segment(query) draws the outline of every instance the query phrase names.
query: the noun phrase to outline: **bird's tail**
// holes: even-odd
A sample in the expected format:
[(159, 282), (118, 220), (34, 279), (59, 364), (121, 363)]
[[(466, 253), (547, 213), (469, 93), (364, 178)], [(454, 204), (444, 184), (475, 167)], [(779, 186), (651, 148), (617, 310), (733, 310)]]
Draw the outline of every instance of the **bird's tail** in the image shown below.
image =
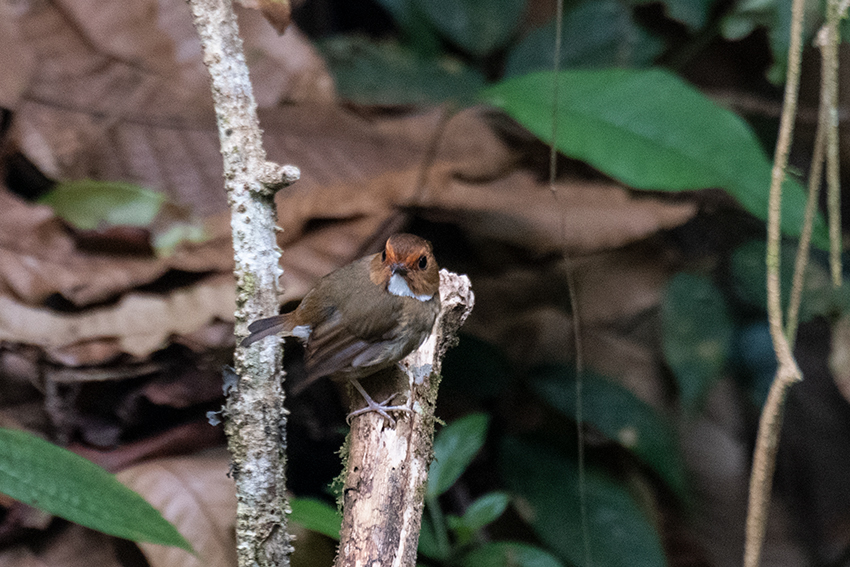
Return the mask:
[(257, 341), (270, 335), (288, 332), (292, 330), (286, 314), (257, 320), (251, 323), (247, 329), (252, 333), (241, 342), (241, 346), (245, 347)]

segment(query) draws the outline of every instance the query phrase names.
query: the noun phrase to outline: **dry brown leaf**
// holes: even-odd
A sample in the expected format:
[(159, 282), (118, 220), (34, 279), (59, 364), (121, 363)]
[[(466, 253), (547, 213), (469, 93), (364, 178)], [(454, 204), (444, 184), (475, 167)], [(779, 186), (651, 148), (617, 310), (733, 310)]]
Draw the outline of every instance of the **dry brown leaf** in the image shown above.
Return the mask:
[[(666, 381), (661, 374), (662, 363), (657, 343), (657, 311), (671, 270), (657, 249), (648, 244), (592, 254), (571, 260), (579, 307), (583, 358), (587, 367), (618, 381), (648, 403), (660, 408), (669, 400)], [(527, 369), (539, 364), (556, 363), (571, 364), (575, 357), (575, 339), (569, 296), (563, 262), (557, 257), (525, 267), (510, 264), (497, 271), (472, 274), (478, 305), (485, 308), (475, 310), (465, 326), (466, 331), (497, 345), (521, 368)]]
[(103, 450), (80, 444), (71, 444), (66, 448), (112, 472), (120, 471), (143, 461), (147, 462), (167, 457), (197, 453), (206, 449), (222, 446), (224, 441), (223, 429), (211, 426), (206, 419), (171, 427), (159, 433), (131, 443), (121, 444), (110, 450)]
[(284, 34), (291, 21), (291, 13), (292, 9), (289, 0), (238, 0), (237, 4), (249, 9), (258, 10), (262, 13), (264, 17), (279, 34)]
[[(202, 63), (198, 39), (185, 3), (175, 0), (160, 2), (149, 0), (126, 10), (100, 7), (91, 2), (58, 4), (27, 3), (10, 23), (19, 31), (23, 45), (34, 53), (36, 64), (24, 101), (15, 107), (14, 138), (27, 157), (46, 175), (59, 179), (91, 178), (131, 181), (169, 193), (176, 202), (192, 204), (197, 215), (206, 215), (224, 208), (221, 175), (221, 163), (211, 103), (208, 74)], [(293, 31), (280, 38), (254, 11), (241, 10), (240, 19), (248, 32), (245, 42), (247, 55), (256, 68), (255, 87), (262, 103), (272, 105), (298, 97), (313, 101), (333, 100), (332, 83), (321, 59), (303, 36)]]
[(35, 61), (33, 53), (21, 38), (17, 27), (14, 22), (14, 12), (20, 8), (20, 4), (5, 2), (0, 5), (0, 68), (3, 74), (0, 83), (0, 107), (7, 109), (17, 108), (20, 99), (26, 90), (34, 71)]
[(144, 543), (139, 544), (151, 567), (231, 567), (236, 564), (235, 532), (236, 510), (235, 486), (229, 476), (230, 460), (226, 450), (215, 450), (191, 456), (161, 459), (144, 463), (118, 473), (118, 480), (140, 494), (169, 520), (192, 545), (197, 557), (181, 549)]
[[(171, 335), (189, 334), (201, 329), (215, 319), (232, 322), (235, 305), (235, 289), (231, 276), (220, 276), (184, 289), (179, 289), (165, 295), (148, 293), (127, 293), (113, 306), (96, 308), (73, 314), (63, 314), (44, 308), (27, 306), (6, 296), (0, 296), (0, 340), (40, 345), (51, 355), (67, 364), (75, 362), (62, 350), (91, 340), (114, 339), (122, 352), (137, 356), (145, 356), (164, 347)], [(81, 363), (90, 364), (96, 362), (88, 357)]]
[(62, 527), (56, 535), (34, 550), (31, 545), (24, 543), (0, 551), (0, 567), (122, 567), (122, 563), (118, 560), (113, 546), (114, 538), (75, 524), (69, 524)]
[(227, 221), (224, 217), (212, 217), (204, 224), (211, 239), (203, 243), (180, 245), (173, 256), (166, 258), (137, 257), (87, 253), (77, 250), (74, 240), (49, 207), (28, 204), (0, 189), (0, 296), (10, 296), (32, 305), (42, 304), (50, 295), (57, 294), (80, 306), (106, 301), (127, 290), (153, 282), (172, 268), (191, 272), (229, 272), (232, 268), (232, 249)]
[(290, 25), (283, 34), (281, 29), (268, 25), (269, 13), (265, 8), (281, 0), (260, 0), (262, 12), (249, 9), (236, 9), (241, 34), (244, 39), (244, 48), (251, 75), (255, 98), (260, 108), (271, 108), (288, 103), (311, 104), (332, 104), (336, 99), (334, 81), (324, 61), (306, 36), (294, 25)]

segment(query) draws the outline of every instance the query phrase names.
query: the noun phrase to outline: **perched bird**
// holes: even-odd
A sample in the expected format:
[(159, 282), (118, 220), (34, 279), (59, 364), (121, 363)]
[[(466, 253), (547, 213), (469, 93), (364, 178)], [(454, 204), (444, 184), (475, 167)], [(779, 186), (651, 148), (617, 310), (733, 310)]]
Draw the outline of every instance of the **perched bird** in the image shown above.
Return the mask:
[(439, 290), (439, 268), (433, 254), (430, 242), (412, 234), (395, 234), (388, 239), (382, 252), (361, 258), (324, 276), (304, 298), (296, 309), (288, 313), (258, 320), (249, 325), (250, 335), (241, 342), (244, 347), (270, 335), (294, 336), (305, 343), (306, 385), (323, 376), (349, 380), (367, 401), (367, 407), (350, 413), (347, 419), (371, 411), (377, 412), (393, 423), (388, 411), (411, 411), (408, 407), (387, 405), (395, 396), (380, 403), (374, 401), (360, 384), (359, 379), (394, 365), (424, 342), (430, 333), (440, 307)]

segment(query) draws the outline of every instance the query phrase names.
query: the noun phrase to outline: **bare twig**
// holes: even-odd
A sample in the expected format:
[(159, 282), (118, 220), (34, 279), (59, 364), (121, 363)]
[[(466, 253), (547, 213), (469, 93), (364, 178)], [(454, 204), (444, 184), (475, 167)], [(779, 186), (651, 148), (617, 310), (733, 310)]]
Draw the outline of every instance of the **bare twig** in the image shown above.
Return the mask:
[[(205, 63), (210, 73), (224, 167), (225, 185), (231, 210), (237, 287), (237, 335), (244, 335), (247, 319), (276, 313), (278, 305), (277, 283), (280, 272), (275, 234), (274, 192), (296, 181), (299, 175), (297, 168), (267, 162), (261, 139), (254, 99), (235, 18), (230, 0), (189, 0), (194, 20), (202, 44)], [(237, 554), (240, 567), (288, 565), (291, 546), (286, 527), (285, 473), (285, 423), (279, 346), (273, 341), (264, 341), (246, 349), (238, 347), (234, 356), (239, 382), (228, 399), (226, 429), (232, 458), (232, 470), (237, 489)]]
[[(399, 417), (394, 428), (375, 412), (365, 414), (354, 419), (349, 436), (343, 496), (344, 508), (339, 552), (335, 563), (336, 567), (372, 566), (413, 567), (415, 563), (428, 470), (432, 459), (432, 445), (434, 429), (434, 411), (442, 359), (445, 352), (455, 342), (457, 330), (472, 310), (474, 299), (468, 278), (442, 270), (440, 287), (441, 309), (431, 335), (421, 347), (402, 361), (409, 388), (408, 404), (414, 412)], [(374, 389), (376, 380), (369, 378), (370, 388)]]

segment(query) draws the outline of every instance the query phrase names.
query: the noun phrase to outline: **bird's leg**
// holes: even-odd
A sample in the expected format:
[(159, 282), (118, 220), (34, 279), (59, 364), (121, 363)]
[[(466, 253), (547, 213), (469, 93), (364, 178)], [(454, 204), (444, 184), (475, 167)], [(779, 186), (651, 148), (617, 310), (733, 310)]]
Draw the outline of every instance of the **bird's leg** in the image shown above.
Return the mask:
[(398, 393), (394, 394), (381, 403), (375, 402), (362, 386), (356, 378), (350, 378), (350, 382), (361, 394), (367, 403), (367, 407), (362, 408), (349, 413), (346, 419), (349, 424), (352, 418), (362, 414), (374, 411), (389, 421), (394, 426), (396, 421), (390, 416), (388, 412), (395, 411), (401, 411), (412, 412), (413, 410), (406, 406), (392, 406), (386, 405), (398, 395)]

